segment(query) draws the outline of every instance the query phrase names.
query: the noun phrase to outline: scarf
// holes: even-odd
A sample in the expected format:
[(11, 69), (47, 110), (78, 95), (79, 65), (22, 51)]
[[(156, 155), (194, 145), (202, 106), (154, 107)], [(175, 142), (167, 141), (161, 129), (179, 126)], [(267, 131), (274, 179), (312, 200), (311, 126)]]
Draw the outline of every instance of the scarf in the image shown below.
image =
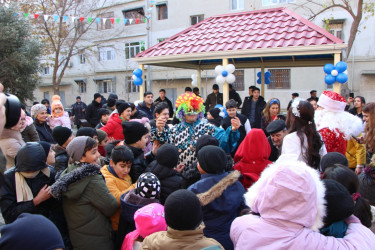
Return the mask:
[(340, 220), (340, 221), (335, 222), (328, 226), (321, 229), (320, 228), (320, 233), (326, 236), (332, 236), (336, 238), (343, 238), (348, 228), (348, 226), (344, 220)]
[(15, 175), (15, 180), (16, 192), (17, 202), (23, 202), (32, 200), (34, 197), (31, 190), (26, 181), (25, 178), (29, 179), (33, 179), (34, 178), (41, 172), (48, 177), (50, 177), (50, 168), (48, 167), (44, 167), (46, 168), (31, 173), (23, 172), (16, 172)]

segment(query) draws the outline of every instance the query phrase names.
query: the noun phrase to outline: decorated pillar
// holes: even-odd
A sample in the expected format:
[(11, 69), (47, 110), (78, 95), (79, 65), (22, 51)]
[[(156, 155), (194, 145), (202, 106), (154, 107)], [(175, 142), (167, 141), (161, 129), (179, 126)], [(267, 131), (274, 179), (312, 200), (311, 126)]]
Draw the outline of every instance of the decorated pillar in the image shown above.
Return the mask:
[[(339, 93), (337, 94), (341, 94), (341, 84), (339, 82), (335, 82), (333, 88), (334, 92)], [(341, 53), (335, 53), (334, 56), (334, 65), (336, 65), (339, 61), (340, 63), (341, 57)]]
[[(227, 80), (225, 80), (225, 82), (223, 84), (223, 106), (225, 106), (225, 104), (229, 99), (229, 86)], [(228, 60), (227, 58), (223, 58), (223, 66), (225, 69), (228, 64)]]
[[(145, 77), (143, 73), (142, 75), (142, 83), (139, 87), (140, 100), (143, 100), (143, 96), (145, 92), (145, 87), (144, 87), (145, 85), (143, 84), (145, 79), (144, 79)], [(139, 64), (139, 69), (143, 72), (144, 70), (144, 66), (143, 64)]]

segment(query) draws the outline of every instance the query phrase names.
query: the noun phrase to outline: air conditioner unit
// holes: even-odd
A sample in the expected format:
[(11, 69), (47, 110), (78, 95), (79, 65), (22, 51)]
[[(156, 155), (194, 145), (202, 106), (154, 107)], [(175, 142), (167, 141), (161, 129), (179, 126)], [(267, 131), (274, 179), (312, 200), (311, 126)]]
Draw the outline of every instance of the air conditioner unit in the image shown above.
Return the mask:
[(68, 64), (68, 68), (69, 66), (70, 68), (73, 67), (73, 62), (69, 62)]

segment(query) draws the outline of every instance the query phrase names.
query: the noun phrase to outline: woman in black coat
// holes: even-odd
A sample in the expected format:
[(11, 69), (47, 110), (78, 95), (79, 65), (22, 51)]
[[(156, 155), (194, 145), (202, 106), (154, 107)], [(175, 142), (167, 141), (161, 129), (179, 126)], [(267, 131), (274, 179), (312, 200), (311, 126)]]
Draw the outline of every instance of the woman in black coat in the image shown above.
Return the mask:
[(47, 108), (42, 104), (37, 104), (31, 107), (31, 114), (34, 119), (34, 124), (39, 136), (40, 140), (41, 141), (45, 141), (53, 144), (57, 143), (53, 140), (52, 131), (47, 123), (48, 114), (47, 112)]

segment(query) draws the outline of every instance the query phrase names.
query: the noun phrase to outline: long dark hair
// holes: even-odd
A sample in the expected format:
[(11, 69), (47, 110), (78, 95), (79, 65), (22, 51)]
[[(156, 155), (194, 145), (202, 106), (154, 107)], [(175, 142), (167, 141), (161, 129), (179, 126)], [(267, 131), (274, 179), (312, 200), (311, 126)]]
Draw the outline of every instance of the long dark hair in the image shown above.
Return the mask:
[[(332, 179), (338, 182), (344, 186), (348, 190), (351, 195), (358, 193), (359, 183), (358, 176), (351, 170), (347, 167), (340, 164), (335, 164), (335, 165), (326, 169), (323, 176), (323, 179)], [(372, 216), (370, 204), (367, 200), (360, 196), (355, 196), (355, 202), (354, 215), (359, 218), (362, 224), (367, 227), (370, 228), (372, 224)]]
[(288, 110), (287, 125), (286, 123), (288, 129), (287, 133), (289, 134), (295, 132), (299, 138), (301, 143), (302, 148), (306, 137), (308, 146), (305, 151), (303, 156), (309, 166), (313, 167), (315, 169), (319, 169), (320, 163), (320, 156), (319, 152), (323, 144), (320, 134), (317, 132), (316, 127), (314, 120), (314, 110), (313, 105), (306, 101), (300, 101), (297, 108), (299, 115), (294, 115), (292, 107)]

